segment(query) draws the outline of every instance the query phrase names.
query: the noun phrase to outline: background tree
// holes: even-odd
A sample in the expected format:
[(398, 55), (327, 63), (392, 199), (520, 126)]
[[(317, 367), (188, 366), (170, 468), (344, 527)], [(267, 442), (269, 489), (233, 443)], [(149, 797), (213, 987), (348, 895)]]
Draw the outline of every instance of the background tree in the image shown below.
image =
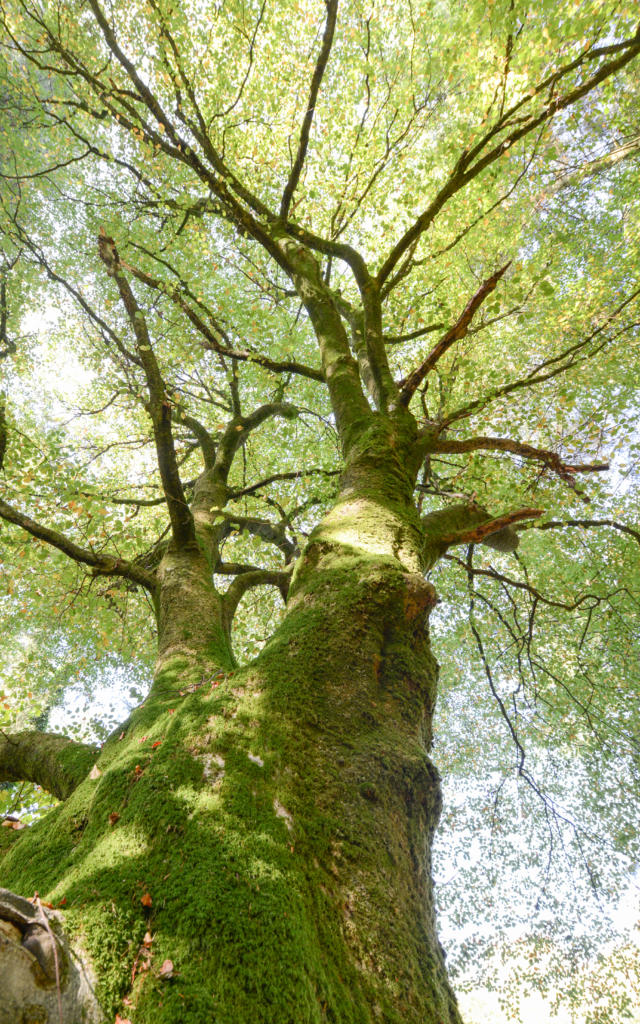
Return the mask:
[[(6, 829), (0, 879), (9, 889), (64, 902), (66, 928), (83, 941), (105, 1011), (140, 1021), (459, 1021), (434, 926), (430, 846), (441, 808), (439, 777), (429, 758), (437, 677), (426, 620), (444, 653), (439, 763), (463, 781), (464, 807), (451, 800), (448, 816), (467, 815), (477, 836), (463, 893), (482, 891), (490, 915), (503, 911), (488, 855), (515, 814), (522, 823), (516, 855), (523, 887), (535, 886), (545, 914), (554, 905), (549, 871), (540, 891), (540, 835), (606, 893), (624, 880), (638, 851), (629, 798), (637, 789), (637, 495), (633, 488), (638, 328), (637, 67), (640, 39), (631, 3), (379, 5), (128, 3), (4, 3), (1, 8), (4, 127), (0, 339), (4, 385), (0, 438), (8, 680), (0, 766), (5, 781), (37, 783), (62, 802), (29, 830)], [(154, 679), (144, 701), (96, 747), (46, 732), (71, 674), (88, 687), (98, 664), (138, 692), (153, 649)]]

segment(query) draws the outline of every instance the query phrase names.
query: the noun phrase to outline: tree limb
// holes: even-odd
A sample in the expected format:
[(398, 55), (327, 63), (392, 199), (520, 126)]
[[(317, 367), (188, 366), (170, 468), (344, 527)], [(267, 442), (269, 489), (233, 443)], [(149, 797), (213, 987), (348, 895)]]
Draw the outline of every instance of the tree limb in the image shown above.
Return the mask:
[(99, 253), (109, 275), (114, 278), (136, 339), (137, 352), (146, 377), (149, 393), (148, 411), (152, 421), (159, 471), (167, 503), (174, 538), (180, 546), (195, 541), (195, 528), (191, 511), (186, 500), (176, 458), (172, 428), (172, 405), (167, 395), (166, 387), (153, 351), (145, 317), (135, 298), (124, 273), (114, 241), (101, 230), (98, 242)]
[(205, 469), (212, 468), (214, 464), (217, 446), (216, 440), (202, 423), (196, 418), (180, 409), (178, 409), (177, 416), (180, 422), (189, 428), (197, 440), (202, 453)]
[(588, 528), (606, 526), (630, 536), (640, 545), (640, 532), (629, 527), (614, 520), (606, 519), (566, 519), (568, 520), (557, 521), (551, 520), (541, 524), (523, 524), (517, 527), (521, 530), (533, 527), (538, 530), (557, 529), (562, 529), (568, 527), (575, 527)]
[(282, 598), (286, 601), (291, 575), (292, 566), (287, 570), (277, 570), (257, 569), (237, 575), (226, 591), (223, 598), (223, 615), (229, 627), (232, 621), (239, 602), (247, 591), (254, 587), (266, 585), (275, 585), (280, 591)]
[(297, 152), (283, 194), (280, 209), (280, 217), (283, 222), (287, 219), (292, 198), (299, 181), (306, 155), (313, 118), (320, 88), (331, 50), (337, 17), (338, 0), (326, 0), (327, 13), (324, 32), (321, 47), (311, 81), (307, 109), (303, 120)]
[(5, 358), (12, 354), (15, 354), (17, 348), (15, 340), (9, 337), (7, 331), (7, 326), (9, 314), (7, 298), (7, 284), (6, 280), (7, 268), (3, 267), (0, 271), (0, 342), (4, 347), (0, 348), (0, 360)]
[(463, 543), (470, 544), (480, 543), (491, 535), (505, 528), (525, 520), (536, 518), (544, 514), (545, 509), (523, 508), (510, 513), (507, 513), (466, 529), (455, 530), (450, 533), (440, 535), (439, 541), (449, 546)]
[(117, 556), (109, 556), (77, 545), (66, 536), (31, 519), (0, 498), (0, 517), (6, 521), (19, 526), (29, 534), (56, 548), (76, 562), (91, 567), (96, 575), (101, 575), (122, 577), (142, 586), (153, 594), (156, 588), (156, 576), (132, 562), (121, 559)]
[(585, 362), (592, 358), (606, 344), (614, 340), (635, 324), (625, 325), (611, 337), (598, 340), (590, 351), (583, 353), (588, 345), (604, 333), (605, 329), (640, 295), (639, 287), (623, 299), (603, 321), (584, 338), (565, 349), (557, 355), (548, 358), (539, 363), (524, 377), (500, 386), (481, 397), (455, 410), (441, 421), (443, 428), (457, 421), (480, 411), (496, 400), (518, 390), (530, 388), (562, 374), (580, 361)]
[(211, 329), (184, 296), (180, 289), (170, 287), (162, 281), (148, 274), (141, 269), (122, 261), (122, 266), (143, 283), (165, 295), (180, 308), (204, 339), (203, 346), (221, 355), (244, 362), (250, 362), (276, 373), (294, 373), (323, 383), (325, 378), (322, 371), (291, 360), (275, 360), (249, 349), (235, 348), (221, 325), (214, 321), (212, 315), (207, 313), (215, 324), (215, 330)]
[(590, 177), (603, 173), (622, 162), (640, 154), (640, 135), (636, 135), (627, 142), (594, 159), (587, 161), (579, 167), (564, 172), (559, 177), (543, 190), (540, 198), (543, 200), (550, 197), (567, 188), (580, 183)]
[(287, 564), (300, 553), (297, 545), (288, 539), (285, 532), (285, 523), (276, 523), (256, 517), (237, 515), (221, 510), (214, 514), (225, 519), (227, 528), (219, 532), (220, 541), (236, 527), (241, 531), (245, 531), (275, 545), (284, 553)]
[(398, 385), (400, 389), (400, 404), (407, 406), (418, 386), (454, 342), (465, 337), (475, 313), (495, 287), (510, 265), (510, 261), (484, 281), (482, 285), (467, 304), (457, 321), (442, 337), (436, 344), (421, 365), (414, 370)]
[(38, 785), (59, 799), (65, 800), (86, 777), (99, 755), (99, 747), (79, 743), (63, 735), (28, 730), (9, 735), (0, 730), (0, 782), (30, 781)]
[(3, 468), (7, 444), (6, 410), (4, 400), (0, 398), (0, 472)]
[(526, 443), (507, 438), (499, 438), (478, 436), (458, 441), (452, 439), (434, 440), (429, 447), (431, 453), (450, 454), (462, 453), (477, 450), (488, 450), (508, 452), (525, 458), (542, 462), (546, 467), (550, 469), (571, 486), (575, 484), (574, 477), (576, 473), (605, 471), (609, 469), (609, 463), (589, 463), (572, 465), (564, 462), (557, 454), (549, 450), (538, 448)]
[(518, 538), (513, 529), (514, 524), (543, 515), (545, 510), (532, 508), (522, 508), (496, 517), (480, 506), (470, 502), (431, 511), (421, 520), (425, 539), (423, 555), (425, 571), (429, 570), (446, 551), (448, 547), (459, 544), (485, 543), (503, 552), (512, 552), (518, 547)]
[[(581, 607), (587, 602), (592, 602), (587, 606), (591, 609), (599, 604), (604, 599), (596, 594), (588, 593), (582, 595), (572, 602), (564, 602), (547, 597), (540, 591), (527, 582), (515, 579), (499, 572), (492, 566), (486, 569), (474, 568), (469, 568), (468, 563), (454, 555), (446, 554), (445, 559), (455, 563), (474, 576), (483, 576), (516, 589), (524, 591), (537, 601), (545, 605), (569, 611), (573, 611)], [(534, 524), (530, 524), (535, 528), (541, 528)]]
[[(551, 74), (511, 108), (503, 113), (497, 121), (470, 150), (463, 151), (445, 183), (429, 205), (399, 240), (384, 261), (377, 275), (378, 284), (383, 284), (407, 251), (428, 228), (448, 201), (486, 168), (501, 158), (512, 146), (538, 127), (549, 121), (556, 113), (571, 106), (634, 59), (640, 52), (640, 30), (633, 38), (598, 48), (590, 48), (573, 61)], [(560, 80), (589, 61), (616, 53), (615, 59), (603, 63), (598, 70), (580, 84), (560, 97), (556, 97), (555, 88)], [(521, 119), (515, 117), (520, 108), (545, 91), (549, 92), (549, 98), (539, 115), (531, 114)], [(481, 157), (482, 152), (499, 134), (508, 133), (506, 139), (499, 141)]]
[(443, 322), (436, 322), (425, 327), (417, 329), (408, 333), (395, 336), (385, 336), (384, 340), (386, 345), (395, 345), (404, 343), (408, 341), (416, 339), (425, 335), (442, 329), (445, 325)]

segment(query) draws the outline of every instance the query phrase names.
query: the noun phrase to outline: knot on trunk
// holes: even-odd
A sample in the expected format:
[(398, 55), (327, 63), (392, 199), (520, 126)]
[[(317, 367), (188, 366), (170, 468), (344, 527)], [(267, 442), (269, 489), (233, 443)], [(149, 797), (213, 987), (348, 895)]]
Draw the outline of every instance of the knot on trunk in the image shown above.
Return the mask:
[(438, 602), (439, 598), (433, 585), (416, 574), (405, 574), (404, 578), (406, 585), (406, 589), (404, 597), (404, 614), (407, 622), (413, 624), (418, 621), (422, 624)]

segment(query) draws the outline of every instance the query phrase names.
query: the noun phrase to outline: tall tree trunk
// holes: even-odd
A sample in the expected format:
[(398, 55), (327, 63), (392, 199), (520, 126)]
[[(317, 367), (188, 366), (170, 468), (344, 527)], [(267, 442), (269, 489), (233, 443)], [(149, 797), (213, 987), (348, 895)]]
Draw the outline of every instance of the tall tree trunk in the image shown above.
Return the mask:
[[(285, 620), (259, 657), (245, 669), (234, 671), (218, 625), (216, 597), (200, 550), (168, 557), (161, 572), (159, 668), (149, 698), (105, 745), (98, 762), (100, 777), (85, 780), (61, 806), (25, 834), (3, 860), (1, 883), (28, 896), (35, 889), (55, 902), (64, 898), (66, 927), (81, 937), (100, 979), (100, 995), (109, 1018), (116, 1009), (136, 1022), (303, 1024), (314, 1022), (456, 1024), (460, 1020), (435, 931), (430, 848), (441, 805), (438, 774), (428, 758), (438, 670), (429, 646), (427, 619), (436, 595), (421, 573), (423, 535), (411, 498), (407, 451), (379, 417), (376, 428), (351, 450), (338, 503), (313, 533), (295, 571)], [(166, 959), (173, 963), (172, 977), (160, 967)]]

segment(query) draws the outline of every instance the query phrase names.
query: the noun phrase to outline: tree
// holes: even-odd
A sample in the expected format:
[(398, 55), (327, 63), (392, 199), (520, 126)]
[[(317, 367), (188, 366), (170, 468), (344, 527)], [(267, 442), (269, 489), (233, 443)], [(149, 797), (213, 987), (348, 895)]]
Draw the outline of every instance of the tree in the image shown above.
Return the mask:
[[(104, 1013), (146, 1022), (460, 1021), (435, 932), (430, 847), (441, 809), (440, 778), (429, 756), (438, 676), (427, 621), (479, 665), (493, 701), (471, 724), (529, 788), (554, 836), (571, 820), (531, 766), (538, 750), (563, 758), (577, 806), (592, 809), (611, 785), (633, 785), (634, 616), (638, 612), (636, 500), (611, 452), (634, 443), (635, 390), (630, 365), (638, 329), (637, 89), (632, 86), (640, 40), (631, 3), (391, 5), (319, 4), (55, 3), (3, 0), (3, 257), (0, 330), (6, 394), (0, 422), (11, 670), (25, 663), (24, 607), (54, 666), (33, 699), (26, 696), (0, 746), (2, 779), (35, 782), (61, 801), (30, 829), (6, 829), (0, 880), (15, 892), (48, 894), (95, 972)], [(155, 631), (155, 677), (145, 698), (98, 748), (45, 730), (67, 666), (119, 642), (122, 657), (142, 656)], [(633, 854), (635, 841), (609, 807), (605, 820), (619, 851)], [(75, 365), (85, 398), (68, 385), (74, 415), (63, 412), (64, 379)], [(45, 312), (47, 350), (30, 335), (36, 309)], [(473, 719), (458, 702), (457, 729)]]

